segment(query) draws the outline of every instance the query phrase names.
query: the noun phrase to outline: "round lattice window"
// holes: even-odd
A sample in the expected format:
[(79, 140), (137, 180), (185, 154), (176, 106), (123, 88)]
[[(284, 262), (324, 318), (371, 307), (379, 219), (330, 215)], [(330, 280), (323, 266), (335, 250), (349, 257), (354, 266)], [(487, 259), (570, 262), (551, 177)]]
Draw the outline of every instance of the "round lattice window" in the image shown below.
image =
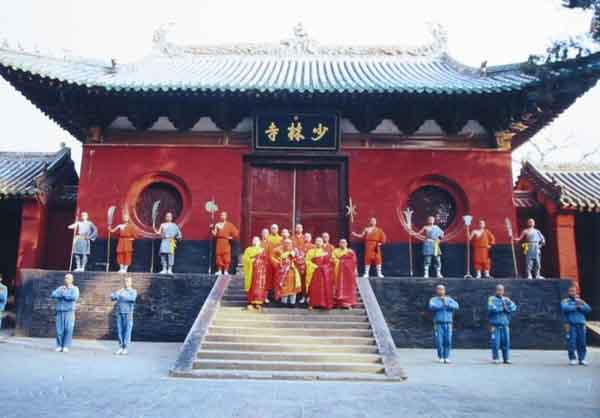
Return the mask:
[(170, 184), (162, 182), (155, 182), (145, 187), (139, 195), (135, 206), (136, 216), (142, 224), (148, 227), (152, 228), (152, 208), (155, 201), (160, 201), (156, 224), (159, 225), (164, 219), (165, 213), (172, 212), (175, 221), (180, 216), (183, 206), (183, 200), (181, 195), (177, 189)]
[(421, 228), (426, 222), (428, 216), (434, 216), (438, 225), (443, 229), (447, 229), (454, 222), (456, 215), (456, 203), (452, 195), (444, 189), (436, 186), (429, 185), (418, 188), (411, 194), (407, 205), (414, 211), (413, 218), (413, 223), (416, 228)]

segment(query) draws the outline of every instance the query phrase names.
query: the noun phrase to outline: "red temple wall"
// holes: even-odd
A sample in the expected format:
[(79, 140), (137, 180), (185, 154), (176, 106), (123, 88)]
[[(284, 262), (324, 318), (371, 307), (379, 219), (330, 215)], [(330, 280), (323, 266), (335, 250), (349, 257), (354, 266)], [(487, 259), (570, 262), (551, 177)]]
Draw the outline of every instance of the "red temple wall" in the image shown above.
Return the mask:
[(41, 202), (34, 199), (23, 200), (21, 212), (21, 226), (19, 238), (19, 244), (17, 256), (17, 287), (19, 284), (19, 271), (24, 268), (37, 268), (41, 266), (44, 261), (44, 253), (46, 244), (47, 207)]
[[(405, 207), (409, 194), (423, 184), (438, 184), (456, 194), (459, 208), (455, 228), (463, 224), (459, 217), (469, 212), (477, 219), (481, 217), (487, 220), (489, 226), (495, 233), (499, 243), (509, 243), (504, 221), (507, 216), (515, 225), (515, 213), (512, 201), (512, 180), (510, 152), (494, 150), (429, 150), (407, 149), (345, 149), (342, 153), (348, 156), (349, 194), (359, 209), (354, 229), (359, 229), (370, 216), (377, 216), (390, 241), (407, 242), (407, 235), (396, 219), (396, 209)], [(185, 239), (206, 240), (209, 217), (204, 208), (205, 202), (214, 196), (220, 208), (228, 211), (233, 222), (240, 226), (242, 215), (243, 164), (242, 155), (250, 151), (245, 147), (208, 147), (180, 145), (86, 145), (84, 149), (79, 190), (78, 207), (87, 211), (99, 227), (101, 238), (106, 236), (106, 211), (109, 205), (117, 205), (119, 211), (126, 205), (132, 205), (135, 197), (131, 191), (144, 185), (144, 180), (161, 173), (176, 177), (183, 184), (189, 197), (182, 219)], [(464, 242), (464, 236), (459, 233), (454, 242)]]
[(87, 211), (99, 229), (99, 236), (104, 238), (107, 234), (106, 226), (107, 208), (111, 205), (117, 205), (116, 222), (120, 217), (120, 212), (126, 204), (131, 210), (131, 205), (135, 204), (135, 194), (131, 191), (143, 187), (146, 182), (158, 175), (164, 175), (175, 180), (182, 185), (185, 205), (181, 218), (181, 223), (185, 239), (198, 240), (208, 239), (209, 214), (204, 209), (206, 201), (214, 197), (220, 209), (229, 211), (231, 221), (239, 225), (241, 212), (242, 178), (242, 154), (248, 150), (244, 147), (232, 147), (226, 148), (191, 146), (155, 145), (151, 146), (139, 145), (86, 145), (83, 152), (78, 199), (78, 209)]
[[(407, 234), (397, 220), (396, 208), (405, 208), (410, 194), (417, 188), (430, 182), (455, 191), (457, 196), (463, 203), (457, 214), (457, 219), (468, 213), (474, 216), (474, 223), (480, 218), (486, 219), (489, 228), (495, 233), (498, 243), (510, 243), (504, 221), (508, 217), (515, 226), (515, 212), (512, 200), (512, 178), (510, 153), (506, 151), (488, 150), (461, 150), (357, 149), (344, 151), (349, 157), (349, 194), (357, 206), (358, 216), (355, 221), (355, 230), (366, 223), (369, 217), (376, 216), (387, 233), (389, 240), (395, 242), (407, 242)], [(464, 234), (459, 234), (453, 242), (464, 242)], [(463, 223), (459, 218), (454, 224), (456, 228)]]
[(72, 239), (73, 238), (72, 231), (67, 229), (68, 225), (72, 223), (75, 215), (75, 207), (64, 205), (49, 206), (47, 217), (47, 231), (48, 243), (46, 247), (45, 258), (43, 265), (45, 269), (62, 270), (69, 268), (69, 261)]

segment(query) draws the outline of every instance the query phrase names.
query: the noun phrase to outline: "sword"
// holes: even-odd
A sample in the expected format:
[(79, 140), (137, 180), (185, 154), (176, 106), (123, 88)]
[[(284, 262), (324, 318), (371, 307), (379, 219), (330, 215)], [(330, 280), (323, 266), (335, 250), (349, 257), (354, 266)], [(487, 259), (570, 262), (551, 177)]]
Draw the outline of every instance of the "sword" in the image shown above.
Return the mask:
[(69, 271), (72, 271), (73, 260), (74, 256), (74, 248), (78, 226), (79, 212), (79, 208), (77, 208), (76, 213), (74, 224), (73, 232), (72, 245), (70, 256), (69, 269)]

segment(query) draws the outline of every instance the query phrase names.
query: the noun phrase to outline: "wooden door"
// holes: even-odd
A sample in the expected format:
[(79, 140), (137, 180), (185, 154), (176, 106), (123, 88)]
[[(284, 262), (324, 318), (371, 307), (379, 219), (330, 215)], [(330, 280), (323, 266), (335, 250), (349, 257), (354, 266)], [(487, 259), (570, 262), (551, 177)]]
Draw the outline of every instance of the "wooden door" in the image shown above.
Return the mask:
[(323, 232), (328, 232), (331, 236), (332, 241), (339, 239), (343, 229), (345, 220), (340, 195), (340, 175), (338, 167), (327, 167), (295, 165), (277, 166), (255, 166), (251, 165), (247, 168), (246, 203), (246, 210), (243, 227), (245, 240), (244, 245), (248, 245), (251, 241), (252, 236), (260, 235), (261, 229), (267, 228), (274, 223), (278, 224), (280, 229), (285, 228), (292, 230), (297, 223), (303, 223), (305, 232), (309, 232), (315, 237)]

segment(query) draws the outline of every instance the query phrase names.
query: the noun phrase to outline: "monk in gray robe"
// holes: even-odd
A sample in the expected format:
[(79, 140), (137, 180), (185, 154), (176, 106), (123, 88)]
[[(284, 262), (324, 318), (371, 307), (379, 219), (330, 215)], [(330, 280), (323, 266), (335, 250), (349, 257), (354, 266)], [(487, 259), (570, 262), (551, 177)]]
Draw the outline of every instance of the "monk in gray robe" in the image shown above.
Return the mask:
[(182, 240), (182, 234), (180, 228), (173, 221), (173, 216), (171, 212), (167, 212), (165, 216), (165, 220), (155, 232), (161, 236), (161, 242), (159, 251), (161, 260), (162, 268), (159, 274), (173, 274), (173, 268), (175, 260), (175, 252), (177, 241)]
[(82, 212), (79, 220), (67, 227), (74, 230), (73, 255), (75, 258), (76, 265), (75, 272), (81, 272), (85, 271), (88, 259), (91, 249), (91, 242), (95, 241), (98, 232), (97, 228), (89, 219), (88, 212)]

